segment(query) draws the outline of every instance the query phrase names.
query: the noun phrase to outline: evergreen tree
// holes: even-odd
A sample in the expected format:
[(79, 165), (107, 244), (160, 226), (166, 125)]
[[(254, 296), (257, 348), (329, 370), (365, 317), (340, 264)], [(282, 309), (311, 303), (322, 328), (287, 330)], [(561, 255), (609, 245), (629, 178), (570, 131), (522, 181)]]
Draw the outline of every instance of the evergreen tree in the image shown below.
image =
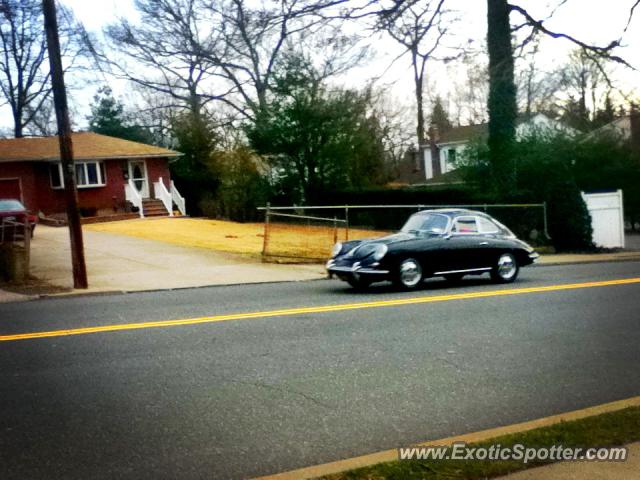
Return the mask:
[(379, 120), (370, 113), (371, 100), (368, 92), (357, 92), (340, 89), (327, 90), (311, 65), (300, 59), (290, 59), (284, 70), (276, 79), (275, 95), (267, 109), (259, 114), (255, 123), (247, 127), (246, 132), (253, 150), (268, 158), (278, 177), (277, 191), (289, 201), (311, 204), (322, 201), (325, 193), (339, 188), (358, 187), (381, 183), (384, 179), (384, 156), (383, 133)]
[(179, 190), (187, 192), (188, 210), (197, 214), (203, 214), (202, 203), (205, 199), (215, 195), (219, 185), (219, 173), (215, 159), (215, 154), (218, 143), (218, 137), (209, 119), (202, 115), (196, 114), (191, 111), (186, 111), (174, 119), (172, 123), (172, 135), (176, 143), (174, 148), (183, 154), (171, 166), (172, 176), (174, 177)]
[(452, 128), (452, 124), (449, 118), (448, 111), (444, 107), (443, 103), (442, 98), (438, 95), (435, 100), (433, 106), (431, 115), (430, 120), (431, 125), (435, 125), (440, 133), (444, 133), (448, 131)]
[(616, 110), (614, 106), (609, 93), (607, 93), (604, 104), (604, 108), (599, 109), (595, 112), (594, 117), (592, 124), (592, 128), (596, 129), (609, 123), (616, 119)]
[(123, 104), (114, 98), (110, 87), (106, 86), (100, 88), (94, 98), (94, 102), (91, 108), (91, 115), (87, 117), (90, 131), (109, 136), (145, 143), (152, 143), (152, 136), (146, 128), (136, 125), (130, 123), (125, 113)]

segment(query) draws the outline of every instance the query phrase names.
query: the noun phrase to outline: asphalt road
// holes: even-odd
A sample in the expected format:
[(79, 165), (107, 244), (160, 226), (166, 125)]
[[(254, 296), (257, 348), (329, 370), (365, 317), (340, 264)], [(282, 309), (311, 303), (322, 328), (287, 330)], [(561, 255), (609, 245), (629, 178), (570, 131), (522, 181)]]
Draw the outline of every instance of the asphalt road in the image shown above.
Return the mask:
[[(242, 479), (292, 469), (437, 438), (499, 426), (640, 395), (640, 283), (457, 299), (435, 302), (289, 315), (0, 342), (0, 479), (184, 478)], [(640, 277), (640, 262), (527, 268), (517, 283), (498, 287), (485, 279), (467, 280), (455, 289), (440, 280), (429, 281), (420, 292), (400, 293), (382, 285), (367, 293), (355, 293), (338, 280), (205, 288), (172, 291), (50, 299), (0, 305), (0, 336), (258, 311), (417, 298)]]

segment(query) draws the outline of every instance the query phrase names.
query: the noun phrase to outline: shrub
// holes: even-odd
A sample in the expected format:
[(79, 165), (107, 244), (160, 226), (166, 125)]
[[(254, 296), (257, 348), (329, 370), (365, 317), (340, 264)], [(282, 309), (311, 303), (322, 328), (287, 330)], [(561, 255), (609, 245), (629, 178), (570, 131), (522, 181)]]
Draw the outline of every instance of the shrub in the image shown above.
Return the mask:
[(222, 152), (215, 154), (215, 161), (219, 175), (219, 185), (215, 193), (205, 195), (199, 205), (203, 213), (207, 216), (222, 218), (243, 222), (258, 220), (261, 216), (256, 208), (265, 204), (268, 200), (269, 188), (267, 181), (260, 172), (261, 159), (246, 148), (240, 147), (234, 150)]
[[(460, 165), (464, 179), (476, 186), (478, 192), (492, 203), (508, 202), (529, 203), (539, 203), (546, 202), (551, 240), (557, 251), (578, 250), (588, 250), (593, 248), (591, 220), (575, 179), (574, 170), (576, 154), (584, 149), (578, 141), (562, 135), (552, 136), (534, 134), (518, 141), (513, 147), (515, 158), (515, 183), (509, 194), (498, 194), (489, 171), (487, 149), (483, 144), (477, 144), (469, 147)], [(523, 234), (515, 228), (516, 233)]]

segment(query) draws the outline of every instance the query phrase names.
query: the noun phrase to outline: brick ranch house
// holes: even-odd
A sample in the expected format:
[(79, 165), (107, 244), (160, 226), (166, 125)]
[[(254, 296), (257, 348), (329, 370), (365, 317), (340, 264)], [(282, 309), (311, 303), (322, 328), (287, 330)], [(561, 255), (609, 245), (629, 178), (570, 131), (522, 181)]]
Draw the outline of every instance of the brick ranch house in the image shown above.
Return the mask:
[[(169, 162), (180, 156), (178, 152), (145, 144), (88, 132), (72, 134), (79, 205), (83, 217), (96, 217), (120, 215), (136, 211), (138, 216), (173, 215), (174, 204), (184, 214), (184, 200), (177, 191), (170, 177)], [(64, 185), (60, 160), (58, 136), (9, 139), (0, 139), (0, 198), (15, 198), (21, 200), (29, 210), (47, 217), (63, 219), (65, 210)]]

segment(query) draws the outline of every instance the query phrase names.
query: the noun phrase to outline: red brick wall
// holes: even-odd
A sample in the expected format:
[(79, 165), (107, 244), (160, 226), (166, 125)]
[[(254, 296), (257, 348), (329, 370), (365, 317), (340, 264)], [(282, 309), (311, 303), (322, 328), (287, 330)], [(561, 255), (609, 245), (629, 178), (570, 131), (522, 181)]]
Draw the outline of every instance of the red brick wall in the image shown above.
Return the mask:
[[(125, 201), (124, 185), (125, 181), (120, 160), (108, 160), (104, 161), (107, 185), (103, 187), (78, 188), (78, 201), (81, 209), (94, 210), (96, 212), (87, 212), (91, 215), (96, 214), (108, 214), (117, 211), (124, 211)], [(39, 163), (36, 168), (36, 178), (38, 193), (39, 207), (46, 215), (65, 212), (64, 190), (52, 189), (50, 185), (49, 165), (45, 163)]]
[(157, 182), (159, 178), (162, 178), (165, 185), (168, 189), (170, 186), (170, 173), (167, 159), (161, 159), (153, 158), (151, 159), (146, 159), (146, 163), (148, 179), (150, 183), (150, 189), (149, 187), (150, 194), (153, 198), (154, 193), (153, 186), (154, 182)]
[(38, 201), (36, 191), (36, 185), (34, 177), (34, 164), (22, 162), (10, 163), (0, 163), (0, 178), (20, 178), (22, 201), (26, 208), (33, 211), (38, 211)]
[[(0, 178), (13, 178), (17, 177), (21, 179), (23, 201), (29, 210), (36, 212), (41, 211), (48, 215), (65, 212), (65, 199), (63, 190), (52, 189), (50, 185), (49, 164), (45, 162), (0, 163)], [(97, 215), (111, 214), (115, 211), (123, 212), (125, 205), (125, 194), (124, 189), (127, 166), (127, 160), (104, 160), (107, 186), (101, 187), (79, 188), (78, 193), (79, 204), (81, 209), (95, 209)], [(148, 180), (150, 184), (150, 192), (153, 196), (153, 183), (162, 177), (166, 187), (170, 186), (170, 174), (167, 159), (146, 159)]]

